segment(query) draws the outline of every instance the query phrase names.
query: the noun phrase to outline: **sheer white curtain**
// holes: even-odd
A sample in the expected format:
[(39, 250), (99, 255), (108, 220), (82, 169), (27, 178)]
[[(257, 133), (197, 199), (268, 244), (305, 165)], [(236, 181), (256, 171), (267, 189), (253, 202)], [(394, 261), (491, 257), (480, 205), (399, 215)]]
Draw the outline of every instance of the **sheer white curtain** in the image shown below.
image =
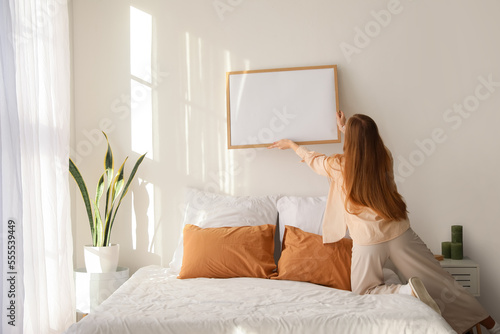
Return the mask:
[[(74, 308), (72, 248), (68, 175), (70, 95), (70, 82), (68, 9), (66, 0), (0, 0), (2, 10), (2, 23), (8, 15), (12, 28), (9, 40), (13, 49), (17, 108), (10, 108), (5, 119), (13, 118), (17, 112), (18, 127), (12, 126), (5, 136), (18, 137), (19, 148), (4, 143), (4, 113), (2, 110), (2, 194), (6, 191), (5, 184), (4, 165), (11, 162), (3, 160), (4, 150), (20, 160), (20, 176), (22, 188), (22, 247), (23, 267), (18, 269), (23, 272), (24, 305), (22, 309), (24, 333), (60, 333), (74, 321)], [(9, 333), (13, 328), (4, 325), (2, 316), (2, 333)], [(3, 195), (2, 220), (6, 208)], [(7, 68), (2, 54), (2, 69)], [(7, 91), (7, 83), (3, 82), (2, 90)]]
[(0, 252), (1, 258), (0, 264), (2, 288), (0, 293), (1, 301), (1, 333), (22, 333), (23, 325), (23, 278), (22, 261), (23, 257), (22, 248), (22, 202), (20, 149), (19, 138), (19, 125), (17, 109), (14, 49), (11, 42), (12, 26), (9, 3), (2, 0), (0, 4), (0, 180), (1, 194), (0, 199), (1, 235), (2, 239)]

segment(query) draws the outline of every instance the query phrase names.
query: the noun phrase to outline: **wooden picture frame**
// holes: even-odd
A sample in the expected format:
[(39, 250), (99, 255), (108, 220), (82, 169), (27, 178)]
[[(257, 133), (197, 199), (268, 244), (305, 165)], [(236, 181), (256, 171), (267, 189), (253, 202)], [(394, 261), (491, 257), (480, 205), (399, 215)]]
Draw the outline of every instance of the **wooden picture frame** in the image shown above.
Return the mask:
[(340, 143), (340, 133), (336, 123), (336, 113), (339, 109), (339, 104), (336, 65), (315, 66), (226, 72), (227, 126), (228, 148), (233, 149), (263, 147), (267, 147), (275, 141), (284, 138), (292, 139), (299, 144), (315, 144)]

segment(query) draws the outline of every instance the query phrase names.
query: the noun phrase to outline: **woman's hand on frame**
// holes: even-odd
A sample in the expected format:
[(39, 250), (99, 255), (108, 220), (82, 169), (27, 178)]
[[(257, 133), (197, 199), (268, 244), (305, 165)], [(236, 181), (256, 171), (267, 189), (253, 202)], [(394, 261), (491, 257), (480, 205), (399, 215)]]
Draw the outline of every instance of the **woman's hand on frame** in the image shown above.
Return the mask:
[(295, 151), (299, 146), (299, 145), (289, 139), (282, 139), (280, 140), (275, 142), (269, 146), (268, 145), (268, 149), (277, 148), (281, 150), (292, 149)]
[(345, 129), (346, 119), (344, 113), (340, 110), (336, 113), (336, 117), (338, 128), (344, 133), (345, 133)]

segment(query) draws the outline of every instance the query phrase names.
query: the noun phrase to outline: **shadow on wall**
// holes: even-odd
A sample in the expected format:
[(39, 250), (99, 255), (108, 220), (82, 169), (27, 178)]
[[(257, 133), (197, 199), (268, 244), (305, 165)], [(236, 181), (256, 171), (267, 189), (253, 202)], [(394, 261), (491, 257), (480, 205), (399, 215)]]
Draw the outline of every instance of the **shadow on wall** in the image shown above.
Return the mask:
[(161, 247), (154, 247), (159, 243), (155, 243), (156, 236), (161, 234), (159, 220), (155, 225), (153, 212), (154, 204), (150, 195), (153, 191), (153, 184), (143, 180), (135, 182), (132, 205), (131, 238), (130, 242), (132, 247), (126, 249), (132, 253), (127, 255), (124, 251), (123, 256), (132, 257), (138, 260), (136, 263), (147, 264), (161, 264)]

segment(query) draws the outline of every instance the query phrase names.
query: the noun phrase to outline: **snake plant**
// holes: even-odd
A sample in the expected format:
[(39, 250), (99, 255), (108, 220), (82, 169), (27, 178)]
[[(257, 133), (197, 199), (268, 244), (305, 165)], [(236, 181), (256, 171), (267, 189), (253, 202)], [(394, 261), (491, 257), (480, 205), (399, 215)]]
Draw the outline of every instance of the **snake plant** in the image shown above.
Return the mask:
[[(91, 201), (86, 185), (80, 172), (70, 157), (69, 162), (69, 170), (77, 184), (82, 195), (89, 221), (92, 238), (92, 243), (94, 247), (105, 247), (110, 245), (110, 237), (112, 227), (123, 198), (126, 194), (139, 166), (142, 162), (146, 154), (139, 157), (132, 170), (126, 183), (124, 177), (124, 167), (128, 156), (114, 176), (114, 164), (112, 151), (109, 143), (108, 136), (103, 132), (107, 142), (107, 151), (104, 160), (104, 172), (99, 179), (97, 185), (95, 199)], [(106, 194), (105, 199), (105, 208), (102, 214), (99, 207), (101, 202), (101, 198), (104, 193)]]

